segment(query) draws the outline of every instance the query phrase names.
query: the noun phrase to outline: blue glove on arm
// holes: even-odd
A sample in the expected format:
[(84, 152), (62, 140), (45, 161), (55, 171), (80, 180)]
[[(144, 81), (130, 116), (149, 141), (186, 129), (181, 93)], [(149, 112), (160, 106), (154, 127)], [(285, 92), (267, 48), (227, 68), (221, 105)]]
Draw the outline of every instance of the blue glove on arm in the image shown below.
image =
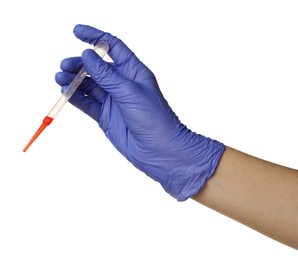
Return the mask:
[(106, 41), (110, 47), (109, 54), (114, 63), (108, 63), (103, 60), (92, 50), (87, 50), (83, 52), (82, 58), (69, 58), (62, 61), (61, 66), (62, 72), (56, 73), (56, 82), (65, 88), (71, 81), (82, 65), (87, 70), (91, 77), (85, 79), (80, 87), (71, 98), (70, 102), (98, 122), (100, 126), (113, 145), (136, 167), (161, 184), (165, 190), (179, 201), (183, 201), (196, 194), (213, 174), (224, 150), (224, 145), (216, 141), (193, 132), (180, 122), (161, 93), (154, 75), (134, 54), (122, 41), (108, 33), (103, 32), (89, 26), (77, 25), (74, 29), (74, 34), (83, 41), (94, 45), (100, 40)]

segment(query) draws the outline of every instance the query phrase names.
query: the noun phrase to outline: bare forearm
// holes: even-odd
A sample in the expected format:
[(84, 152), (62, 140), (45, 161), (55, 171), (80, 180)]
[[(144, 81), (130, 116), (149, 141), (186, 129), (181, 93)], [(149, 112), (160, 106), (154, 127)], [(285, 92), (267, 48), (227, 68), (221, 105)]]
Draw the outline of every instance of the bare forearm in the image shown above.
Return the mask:
[(240, 222), (274, 239), (297, 249), (298, 249), (298, 175), (297, 170), (291, 169), (265, 161), (259, 159), (227, 147), (223, 155), (216, 171), (211, 179), (207, 182), (205, 186), (193, 199), (215, 210)]

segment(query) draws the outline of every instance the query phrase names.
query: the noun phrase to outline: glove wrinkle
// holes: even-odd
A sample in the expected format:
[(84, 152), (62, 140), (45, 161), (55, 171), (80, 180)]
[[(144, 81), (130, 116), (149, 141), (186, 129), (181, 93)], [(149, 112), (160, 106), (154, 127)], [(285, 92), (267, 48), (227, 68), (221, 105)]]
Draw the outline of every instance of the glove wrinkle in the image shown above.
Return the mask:
[(86, 25), (77, 25), (74, 29), (75, 35), (83, 41), (94, 44), (101, 40), (106, 41), (110, 47), (109, 54), (114, 63), (107, 63), (91, 50), (87, 50), (83, 52), (81, 61), (76, 57), (67, 59), (61, 66), (63, 71), (56, 76), (57, 84), (68, 85), (70, 81), (69, 71), (77, 71), (77, 63), (81, 62), (91, 77), (86, 79), (70, 100), (72, 104), (97, 121), (106, 136), (117, 150), (138, 169), (156, 181), (160, 183), (164, 190), (179, 201), (183, 201), (196, 194), (212, 176), (225, 149), (223, 144), (217, 141), (195, 133), (182, 124), (164, 97), (159, 87), (155, 76), (120, 39), (110, 34)]

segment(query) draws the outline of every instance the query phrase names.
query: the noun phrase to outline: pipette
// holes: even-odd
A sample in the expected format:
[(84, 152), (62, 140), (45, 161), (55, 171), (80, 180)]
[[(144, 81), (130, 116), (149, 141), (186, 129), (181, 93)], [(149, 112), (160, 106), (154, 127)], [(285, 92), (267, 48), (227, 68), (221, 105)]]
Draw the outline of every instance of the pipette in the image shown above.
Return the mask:
[[(87, 75), (87, 73), (83, 66), (76, 76), (65, 91), (62, 94), (50, 111), (43, 120), (42, 124), (41, 125), (23, 150), (23, 152), (26, 152), (27, 150), (31, 145), (43, 131), (54, 119), (71, 97), (82, 82)], [(103, 41), (101, 41), (97, 43), (93, 49), (102, 58), (106, 55), (109, 49), (109, 47), (107, 43)]]

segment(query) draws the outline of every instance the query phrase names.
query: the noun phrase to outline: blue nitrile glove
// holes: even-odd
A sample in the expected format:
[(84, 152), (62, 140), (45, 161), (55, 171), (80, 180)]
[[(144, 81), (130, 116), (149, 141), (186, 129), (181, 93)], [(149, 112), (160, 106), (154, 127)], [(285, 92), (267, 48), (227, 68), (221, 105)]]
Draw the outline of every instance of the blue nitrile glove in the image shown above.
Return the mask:
[(82, 63), (91, 77), (85, 79), (80, 87), (71, 98), (70, 102), (97, 121), (105, 134), (116, 148), (136, 167), (161, 184), (164, 189), (179, 201), (183, 201), (196, 194), (213, 174), (224, 150), (224, 145), (216, 141), (193, 132), (180, 122), (161, 93), (154, 75), (134, 54), (122, 41), (108, 33), (103, 32), (91, 27), (83, 25), (77, 25), (74, 29), (74, 34), (83, 41), (94, 45), (100, 40), (106, 41), (110, 47), (109, 54), (114, 63), (110, 64), (101, 59), (93, 50), (87, 50), (83, 52), (82, 58), (71, 58), (63, 60), (61, 64), (62, 71), (56, 74), (56, 82), (65, 87), (74, 77)]

